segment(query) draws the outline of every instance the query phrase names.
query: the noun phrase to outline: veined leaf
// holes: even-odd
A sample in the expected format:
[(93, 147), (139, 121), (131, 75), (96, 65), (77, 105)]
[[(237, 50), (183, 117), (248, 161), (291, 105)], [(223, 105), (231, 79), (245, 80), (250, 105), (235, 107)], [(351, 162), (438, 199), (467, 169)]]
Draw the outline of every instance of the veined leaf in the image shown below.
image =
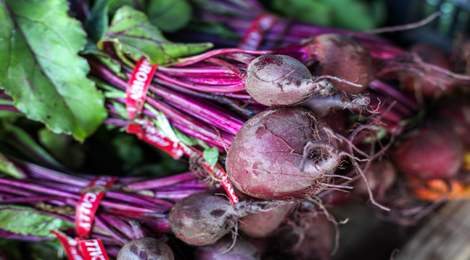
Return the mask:
[(92, 81), (86, 78), (89, 68), (87, 61), (76, 54), (86, 45), (86, 35), (78, 21), (69, 17), (67, 13), (67, 0), (44, 0), (40, 1), (26, 0), (0, 0), (0, 69), (0, 87), (5, 89), (15, 100), (14, 105), (30, 119), (44, 122), (49, 129), (56, 133), (62, 133), (73, 134), (76, 139), (81, 141), (94, 132), (106, 117), (106, 111), (104, 107), (104, 97), (95, 87)]
[(212, 47), (212, 43), (186, 44), (169, 42), (156, 27), (152, 25), (145, 14), (133, 9), (128, 6), (122, 6), (116, 13), (108, 30), (100, 40), (99, 44), (106, 42), (114, 42), (129, 56), (136, 61), (144, 56), (149, 59), (152, 64), (162, 64), (174, 60), (179, 57), (199, 53)]
[(150, 1), (146, 9), (147, 14), (151, 23), (161, 30), (165, 32), (173, 32), (184, 27), (190, 22), (191, 18), (191, 7), (189, 3), (185, 0), (160, 0), (156, 1)]
[(17, 167), (14, 163), (5, 156), (4, 155), (0, 153), (0, 171), (1, 171), (13, 177), (22, 179), (27, 177), (26, 175), (21, 168)]
[(214, 167), (218, 160), (219, 152), (217, 148), (216, 147), (212, 147), (212, 148), (207, 149), (203, 151), (203, 156), (207, 163), (213, 167)]
[(61, 164), (52, 156), (41, 146), (26, 132), (21, 128), (10, 123), (5, 120), (1, 125), (0, 129), (4, 130), (3, 137), (5, 142), (20, 151), (24, 155), (33, 161), (39, 164), (59, 169), (65, 169), (65, 167)]
[(73, 228), (75, 226), (73, 222), (69, 222), (53, 216), (41, 213), (31, 208), (10, 205), (4, 206), (3, 204), (0, 208), (0, 228), (17, 234), (26, 235), (31, 235), (45, 237), (56, 237), (50, 233), (50, 230), (65, 230)]

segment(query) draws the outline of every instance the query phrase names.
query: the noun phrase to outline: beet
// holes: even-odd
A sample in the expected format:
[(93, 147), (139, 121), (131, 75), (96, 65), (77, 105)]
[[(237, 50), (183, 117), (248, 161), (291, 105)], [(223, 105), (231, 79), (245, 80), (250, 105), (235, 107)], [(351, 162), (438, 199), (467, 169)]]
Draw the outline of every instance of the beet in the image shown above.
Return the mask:
[(234, 227), (235, 219), (234, 215), (236, 213), (230, 203), (225, 197), (212, 195), (207, 193), (197, 193), (178, 201), (173, 207), (169, 215), (170, 226), (173, 233), (180, 239), (189, 244), (199, 246), (212, 244), (224, 236)]
[(121, 249), (117, 257), (117, 260), (173, 260), (174, 258), (173, 252), (169, 246), (163, 242), (151, 237), (146, 237), (135, 239), (125, 244)]
[(329, 129), (327, 125), (319, 120), (313, 112), (297, 107), (288, 108), (278, 108), (267, 110), (253, 117), (244, 124), (235, 137), (226, 157), (226, 167), (229, 178), (234, 186), (242, 192), (256, 198), (271, 199), (281, 199), (304, 198), (315, 195), (325, 187), (323, 182), (329, 179), (323, 175), (333, 173), (341, 161), (340, 151), (330, 142), (325, 130)]
[(231, 236), (227, 236), (211, 245), (205, 246), (197, 248), (195, 254), (195, 260), (260, 260), (260, 255), (252, 244), (246, 241), (239, 239), (238, 238), (232, 248), (228, 250), (233, 244), (233, 239)]
[(275, 234), (271, 237), (270, 250), (266, 252), (266, 256), (262, 259), (284, 259), (307, 260), (331, 260), (332, 240), (332, 224), (322, 215), (315, 217), (309, 217), (303, 220), (301, 226), (286, 225), (276, 230)]
[(450, 62), (448, 58), (448, 55), (441, 49), (435, 46), (425, 43), (418, 43), (414, 45), (410, 48), (410, 52), (416, 53), (424, 62), (436, 65), (444, 69), (449, 70), (451, 69)]
[(340, 91), (344, 91), (351, 94), (362, 92), (374, 78), (373, 61), (367, 49), (358, 42), (351, 38), (346, 36), (334, 34), (324, 34), (316, 37), (309, 43), (309, 47), (318, 60), (318, 65), (314, 66), (313, 71), (314, 76), (325, 75), (335, 76), (344, 80), (356, 83), (363, 86), (359, 88), (343, 82), (338, 82), (332, 81), (334, 88)]
[(463, 159), (463, 146), (462, 142), (452, 130), (442, 125), (440, 121), (429, 121), (424, 127), (412, 134), (391, 153), (391, 158), (398, 169), (407, 175), (423, 179), (437, 179), (435, 178), (445, 179), (453, 177), (457, 174)]
[(283, 55), (263, 55), (253, 60), (249, 65), (245, 85), (247, 92), (258, 102), (267, 106), (286, 106), (298, 104), (305, 101), (314, 94), (328, 95), (334, 92), (331, 83), (325, 80), (315, 81), (310, 72), (301, 62), (289, 56)]
[(470, 146), (470, 138), (468, 138), (470, 135), (470, 105), (463, 102), (459, 102), (454, 98), (452, 99), (442, 99), (436, 109), (432, 113), (434, 119), (438, 120), (447, 126), (458, 135), (461, 141), (468, 147)]
[(414, 47), (410, 52), (403, 53), (391, 59), (381, 61), (378, 71), (377, 77), (385, 79), (398, 79), (406, 89), (410, 92), (418, 93), (419, 97), (424, 96), (435, 96), (451, 90), (460, 85), (467, 85), (470, 81), (470, 77), (453, 73), (450, 69), (449, 61), (444, 53), (435, 47), (422, 44)]
[[(388, 159), (384, 159), (381, 161), (375, 161), (371, 162), (369, 168), (364, 172), (375, 198), (380, 201), (384, 199), (385, 193), (388, 189), (392, 186), (396, 179), (397, 173), (396, 169), (392, 163)], [(368, 190), (363, 180), (359, 180), (354, 183), (354, 192), (360, 196), (369, 198)]]
[(231, 205), (229, 200), (222, 196), (213, 195), (209, 193), (196, 193), (184, 198), (180, 200), (174, 205), (169, 214), (169, 219), (171, 231), (181, 240), (189, 244), (199, 246), (208, 245), (214, 243), (232, 230), (236, 222), (236, 218), (244, 217), (250, 214), (262, 212), (281, 205), (286, 202), (274, 201), (260, 201), (256, 202), (248, 201), (244, 201)]
[(281, 223), (292, 208), (293, 207), (293, 203), (288, 203), (281, 206), (275, 208), (268, 211), (249, 215), (240, 219), (239, 222), (239, 229), (244, 233), (252, 237), (266, 237), (274, 231)]

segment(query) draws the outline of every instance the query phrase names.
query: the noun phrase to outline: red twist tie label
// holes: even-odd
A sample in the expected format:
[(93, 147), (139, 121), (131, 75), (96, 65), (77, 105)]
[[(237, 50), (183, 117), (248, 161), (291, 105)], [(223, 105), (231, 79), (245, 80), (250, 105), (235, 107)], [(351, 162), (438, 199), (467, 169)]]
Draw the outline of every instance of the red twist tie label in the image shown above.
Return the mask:
[(219, 179), (221, 180), (221, 183), (229, 198), (232, 203), (236, 203), (240, 201), (239, 200), (227, 175), (222, 167), (218, 164), (217, 164), (213, 167), (206, 162), (203, 162), (204, 166)]
[[(239, 202), (239, 198), (238, 198), (230, 181), (226, 173), (220, 164), (216, 163), (214, 167), (212, 166), (203, 159), (203, 164), (205, 168), (217, 178), (221, 180), (221, 184), (225, 191), (226, 191), (227, 195), (232, 203), (236, 203)], [(188, 156), (193, 156), (195, 155), (200, 157), (203, 158), (203, 156), (200, 152), (193, 148), (194, 149), (186, 149), (185, 151)]]
[(166, 152), (176, 160), (181, 158), (185, 154), (183, 145), (178, 142), (175, 142), (169, 139), (162, 131), (158, 130), (150, 120), (145, 119), (141, 120), (138, 120), (134, 123), (130, 123), (127, 128), (127, 132), (130, 133), (136, 134), (138, 138), (143, 140), (153, 145)]
[(106, 252), (101, 240), (99, 239), (94, 239), (90, 240), (81, 240), (78, 242), (78, 246), (81, 251), (83, 255), (85, 260), (109, 260), (109, 258)]
[(279, 17), (269, 14), (262, 14), (256, 18), (248, 29), (239, 43), (238, 47), (243, 49), (252, 50), (257, 50), (261, 43), (263, 39), (265, 32), (267, 31), (279, 21)]
[(67, 236), (62, 232), (54, 230), (50, 230), (50, 232), (56, 235), (64, 250), (69, 260), (84, 260), (84, 258), (82, 254), (78, 248), (78, 244), (77, 241)]
[[(96, 192), (87, 192), (83, 193), (77, 205), (76, 210), (76, 229), (78, 236), (85, 238), (89, 236), (92, 228), (93, 219), (101, 201), (105, 194), (105, 191), (100, 191)], [(117, 181), (118, 177), (102, 176), (98, 176), (91, 181), (88, 187), (97, 186), (106, 187), (110, 187), (113, 183)]]
[(141, 112), (142, 114), (143, 107), (148, 90), (150, 84), (153, 78), (158, 65), (151, 66), (149, 60), (144, 57), (137, 63), (133, 71), (126, 90), (126, 107), (128, 114), (129, 120), (134, 120)]

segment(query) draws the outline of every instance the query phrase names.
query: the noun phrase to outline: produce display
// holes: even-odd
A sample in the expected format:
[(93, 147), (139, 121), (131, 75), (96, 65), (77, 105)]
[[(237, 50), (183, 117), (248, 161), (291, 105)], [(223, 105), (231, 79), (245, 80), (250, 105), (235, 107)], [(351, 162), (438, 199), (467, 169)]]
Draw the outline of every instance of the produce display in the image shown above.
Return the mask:
[[(470, 199), (470, 72), (468, 68), (468, 43), (463, 34), (456, 41), (452, 52), (424, 43), (405, 45), (380, 33), (414, 29), (427, 26), (439, 13), (412, 24), (384, 27), (386, 4), (382, 1), (341, 0), (342, 5), (331, 5), (324, 1), (188, 0), (0, 0), (0, 259), (170, 260), (177, 259), (305, 259), (344, 260), (360, 231), (353, 223), (365, 212), (364, 220), (407, 230), (421, 227), (446, 201)], [(358, 247), (361, 259), (392, 259), (409, 236), (386, 245), (391, 251)], [(325, 14), (325, 18), (310, 18), (306, 14)], [(378, 227), (374, 233), (389, 232)]]

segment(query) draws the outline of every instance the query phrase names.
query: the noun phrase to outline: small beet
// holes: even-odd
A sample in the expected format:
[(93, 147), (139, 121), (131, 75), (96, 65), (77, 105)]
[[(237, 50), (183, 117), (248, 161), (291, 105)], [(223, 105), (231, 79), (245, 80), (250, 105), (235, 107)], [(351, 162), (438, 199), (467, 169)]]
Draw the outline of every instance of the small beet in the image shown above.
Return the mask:
[(298, 104), (305, 101), (314, 94), (328, 95), (334, 92), (331, 83), (325, 80), (315, 81), (310, 72), (301, 62), (289, 56), (283, 55), (263, 55), (253, 60), (249, 65), (245, 85), (247, 92), (258, 102), (267, 106), (288, 106)]
[(358, 42), (351, 38), (346, 36), (334, 34), (324, 34), (316, 37), (309, 43), (309, 48), (315, 53), (319, 63), (314, 69), (314, 75), (326, 75), (335, 76), (344, 80), (356, 83), (363, 87), (358, 87), (342, 82), (336, 82), (332, 81), (335, 89), (351, 94), (355, 94), (363, 91), (373, 79), (374, 72), (373, 67), (373, 61), (367, 49)]
[(292, 208), (294, 204), (290, 203), (285, 204), (280, 206), (272, 209), (268, 211), (249, 215), (240, 219), (239, 222), (239, 229), (244, 233), (252, 237), (266, 237), (274, 231), (281, 223)]
[[(396, 169), (392, 163), (388, 160), (385, 159), (381, 161), (375, 161), (371, 162), (370, 166), (367, 171), (364, 172), (375, 198), (379, 200), (384, 199), (385, 193), (388, 189), (392, 186), (396, 179), (397, 173)], [(359, 179), (354, 185), (354, 192), (364, 197), (367, 196), (368, 198), (368, 191), (364, 181)]]
[(135, 239), (125, 244), (121, 249), (117, 257), (117, 260), (173, 260), (174, 256), (172, 251), (170, 247), (166, 244), (154, 238), (146, 237), (142, 238)]
[(249, 201), (243, 201), (232, 205), (225, 197), (215, 195), (208, 193), (196, 193), (182, 199), (175, 204), (169, 214), (169, 219), (171, 231), (180, 239), (185, 242), (192, 245), (201, 246), (212, 244), (231, 231), (234, 227), (236, 222), (236, 218), (244, 217), (248, 215), (265, 211), (282, 205), (286, 202), (280, 201), (259, 201), (255, 202)]
[(225, 197), (212, 195), (207, 193), (197, 193), (178, 201), (173, 207), (169, 215), (170, 226), (173, 233), (180, 239), (189, 244), (198, 246), (207, 245), (214, 243), (225, 235), (233, 228), (235, 221), (234, 214), (234, 210), (230, 203)]
[(227, 236), (211, 245), (205, 246), (197, 248), (195, 254), (195, 260), (260, 260), (260, 255), (252, 244), (246, 241), (239, 239), (238, 238), (232, 248), (228, 250), (233, 244), (233, 240), (231, 236)]

